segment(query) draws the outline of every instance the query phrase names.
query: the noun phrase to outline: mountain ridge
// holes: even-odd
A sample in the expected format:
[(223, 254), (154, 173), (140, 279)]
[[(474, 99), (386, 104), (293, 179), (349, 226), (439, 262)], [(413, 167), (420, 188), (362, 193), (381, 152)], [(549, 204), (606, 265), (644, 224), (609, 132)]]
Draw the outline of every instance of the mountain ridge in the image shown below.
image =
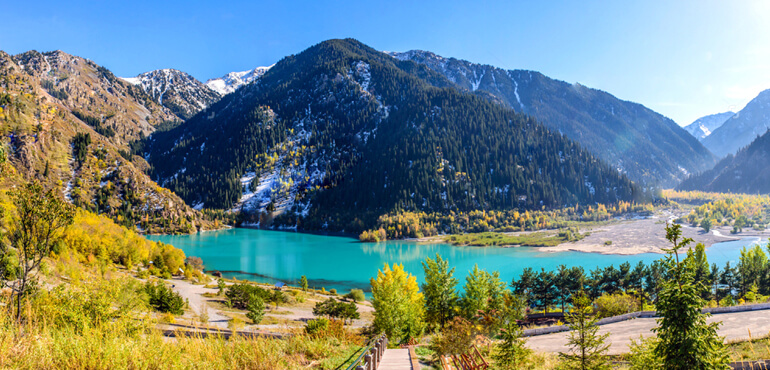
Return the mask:
[(711, 151), (720, 158), (730, 154), (734, 154), (740, 149), (750, 144), (758, 137), (764, 134), (767, 129), (770, 128), (770, 89), (761, 92), (742, 109), (723, 123), (720, 127), (714, 130), (712, 134), (703, 139), (703, 144)]
[(635, 181), (671, 187), (690, 174), (705, 170), (715, 164), (715, 159), (708, 150), (673, 121), (637, 103), (620, 100), (606, 92), (586, 87), (578, 83), (572, 84), (552, 79), (537, 71), (519, 70), (504, 70), (493, 66), (478, 64), (453, 58), (447, 58), (428, 51), (413, 50), (405, 52), (387, 52), (399, 60), (422, 64), (447, 77), (452, 83), (472, 93), (492, 95), (493, 100), (521, 112), (532, 115), (551, 129), (579, 142), (593, 153), (626, 173)]
[[(202, 207), (227, 208), (251, 205), (252, 222), (264, 223), (276, 216), (276, 223), (298, 228), (359, 231), (372, 224), (376, 217), (396, 209), (449, 210), (558, 207), (576, 203), (611, 202), (642, 197), (642, 190), (625, 177), (561, 135), (553, 133), (532, 118), (518, 114), (481, 96), (461, 92), (447, 79), (429, 68), (407, 61), (398, 61), (353, 39), (324, 41), (298, 54), (284, 58), (262, 76), (259, 83), (242, 87), (176, 128), (158, 133), (147, 139), (149, 161), (153, 164), (153, 178), (180, 194), (189, 203)], [(196, 163), (195, 169), (183, 163)]]

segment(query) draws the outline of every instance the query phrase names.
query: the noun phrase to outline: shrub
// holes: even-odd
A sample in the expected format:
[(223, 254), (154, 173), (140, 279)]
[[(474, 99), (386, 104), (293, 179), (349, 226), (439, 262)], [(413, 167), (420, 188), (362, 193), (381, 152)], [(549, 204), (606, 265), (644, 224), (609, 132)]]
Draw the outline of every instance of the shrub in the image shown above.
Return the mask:
[(170, 313), (176, 315), (180, 315), (184, 313), (185, 302), (181, 296), (163, 283), (159, 281), (154, 284), (148, 281), (144, 286), (144, 290), (147, 294), (149, 298), (149, 304), (156, 310), (163, 313)]
[(329, 292), (329, 294), (336, 296), (337, 294), (337, 290), (335, 289), (330, 289)]
[(318, 336), (329, 329), (329, 320), (325, 318), (320, 318), (313, 320), (309, 320), (305, 329), (305, 332), (309, 335), (314, 336)]
[(252, 297), (257, 297), (263, 301), (272, 301), (270, 292), (266, 290), (256, 286), (244, 283), (234, 284), (227, 288), (225, 295), (232, 307), (242, 309), (246, 309), (251, 301)]
[(349, 293), (344, 296), (345, 298), (350, 299), (357, 302), (361, 302), (365, 300), (365, 296), (363, 290), (359, 289), (352, 289)]
[(472, 344), (475, 334), (475, 329), (473, 324), (469, 321), (457, 315), (452, 321), (448, 322), (440, 332), (432, 339), (430, 347), (438, 356), (445, 355), (452, 355), (465, 353)]
[(598, 318), (602, 318), (625, 314), (630, 312), (634, 312), (639, 305), (638, 301), (634, 297), (624, 293), (614, 294), (606, 294), (606, 293), (595, 300), (596, 314)]

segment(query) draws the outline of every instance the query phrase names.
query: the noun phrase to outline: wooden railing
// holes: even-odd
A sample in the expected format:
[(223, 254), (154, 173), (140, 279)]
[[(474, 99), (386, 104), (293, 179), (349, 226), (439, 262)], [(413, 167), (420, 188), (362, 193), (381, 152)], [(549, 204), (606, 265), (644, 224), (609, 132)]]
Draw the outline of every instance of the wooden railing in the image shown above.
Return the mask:
[(489, 365), (480, 353), (477, 347), (474, 344), (469, 351), (463, 354), (447, 356), (441, 356), (440, 358), (443, 369), (448, 370), (480, 370), (487, 369)]
[(372, 338), (363, 349), (362, 353), (358, 357), (346, 370), (376, 370), (381, 362), (382, 356), (388, 344), (388, 337), (383, 333), (382, 335)]

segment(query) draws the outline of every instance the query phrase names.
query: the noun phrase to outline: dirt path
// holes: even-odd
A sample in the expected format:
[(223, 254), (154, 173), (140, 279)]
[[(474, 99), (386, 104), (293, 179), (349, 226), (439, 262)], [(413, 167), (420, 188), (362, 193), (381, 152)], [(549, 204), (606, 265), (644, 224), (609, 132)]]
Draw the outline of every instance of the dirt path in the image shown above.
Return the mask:
[[(752, 311), (712, 315), (707, 322), (723, 322), (718, 332), (720, 336), (725, 336), (727, 341), (744, 340), (749, 338), (749, 333), (753, 337), (768, 335), (770, 331), (770, 310)], [(609, 354), (615, 354), (628, 353), (631, 339), (638, 340), (642, 336), (646, 338), (654, 335), (651, 329), (657, 326), (656, 318), (640, 318), (631, 320), (600, 326), (599, 333), (610, 333), (608, 340), (611, 344)], [(527, 338), (527, 347), (538, 351), (553, 352), (563, 352), (568, 351), (567, 344), (567, 332), (563, 332)]]
[(208, 312), (209, 319), (208, 323), (223, 328), (227, 328), (230, 318), (221, 314), (221, 312), (210, 306), (206, 301), (207, 299), (202, 295), (205, 293), (216, 293), (217, 289), (206, 288), (202, 285), (196, 285), (178, 278), (166, 281), (173, 286), (173, 289), (189, 302), (189, 307), (191, 312), (185, 313), (184, 317), (194, 319), (194, 315), (199, 315), (204, 306)]

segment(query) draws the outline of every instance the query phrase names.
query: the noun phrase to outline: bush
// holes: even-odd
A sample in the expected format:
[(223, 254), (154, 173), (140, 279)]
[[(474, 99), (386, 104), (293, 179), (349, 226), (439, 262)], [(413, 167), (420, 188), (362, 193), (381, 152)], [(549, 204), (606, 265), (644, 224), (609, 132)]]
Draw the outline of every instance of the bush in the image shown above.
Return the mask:
[(234, 284), (228, 287), (227, 287), (225, 295), (232, 307), (242, 309), (246, 309), (251, 302), (252, 297), (257, 297), (263, 301), (272, 301), (270, 292), (257, 286), (245, 283), (238, 284)]
[(614, 294), (605, 294), (595, 300), (596, 314), (598, 318), (602, 318), (625, 314), (627, 313), (634, 312), (639, 306), (637, 299), (624, 293)]
[(314, 336), (318, 336), (329, 329), (329, 320), (325, 318), (320, 318), (313, 320), (309, 320), (305, 329), (305, 332), (309, 335)]
[(170, 313), (176, 315), (182, 315), (186, 304), (182, 297), (164, 284), (165, 283), (159, 281), (154, 284), (148, 281), (144, 286), (144, 290), (147, 294), (149, 298), (149, 304), (156, 310), (163, 313)]
[(452, 355), (465, 353), (472, 344), (475, 334), (475, 330), (474, 326), (470, 321), (458, 316), (448, 323), (445, 326), (431, 341), (430, 349), (434, 351), (437, 356), (446, 355)]
[(361, 302), (365, 300), (365, 296), (363, 290), (359, 289), (352, 289), (349, 293), (344, 296), (344, 298), (351, 299), (356, 302)]
[(330, 295), (336, 296), (337, 294), (337, 290), (335, 289), (330, 289), (329, 292)]

